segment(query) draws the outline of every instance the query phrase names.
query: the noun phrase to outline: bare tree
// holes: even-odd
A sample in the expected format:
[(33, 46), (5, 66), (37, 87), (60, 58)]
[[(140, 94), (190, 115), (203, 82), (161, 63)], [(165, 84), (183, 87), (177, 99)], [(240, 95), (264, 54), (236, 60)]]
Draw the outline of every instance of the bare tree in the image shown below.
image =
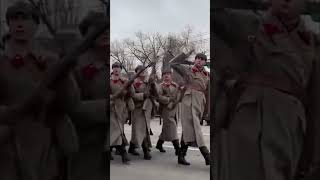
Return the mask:
[(133, 69), (133, 60), (134, 59), (130, 58), (130, 54), (127, 52), (125, 51), (127, 50), (126, 46), (124, 42), (116, 41), (115, 41), (111, 43), (110, 51), (110, 55), (112, 59), (118, 62), (123, 65), (124, 70), (128, 73), (128, 71)]
[(188, 52), (193, 49), (199, 52), (198, 49), (202, 49), (200, 47), (201, 44), (197, 38), (196, 42), (193, 38), (195, 37), (192, 27), (187, 26), (185, 30), (179, 33), (164, 35), (157, 33), (150, 34), (141, 32), (137, 32), (134, 38), (129, 38), (122, 41), (121, 42), (117, 41), (111, 43), (111, 58), (123, 64), (128, 67), (127, 63), (131, 59), (131, 63), (135, 60), (139, 62), (144, 66), (151, 62), (156, 62), (156, 73), (160, 74), (159, 72), (169, 61), (171, 59), (182, 52)]
[(145, 34), (141, 32), (137, 32), (134, 40), (130, 39), (125, 39), (125, 43), (131, 55), (141, 62), (141, 64), (145, 66), (146, 65), (151, 62), (155, 62), (156, 63), (155, 67), (155, 73), (157, 74), (161, 67), (160, 64), (162, 60), (164, 53), (164, 49), (166, 42), (166, 38), (159, 33), (149, 34)]

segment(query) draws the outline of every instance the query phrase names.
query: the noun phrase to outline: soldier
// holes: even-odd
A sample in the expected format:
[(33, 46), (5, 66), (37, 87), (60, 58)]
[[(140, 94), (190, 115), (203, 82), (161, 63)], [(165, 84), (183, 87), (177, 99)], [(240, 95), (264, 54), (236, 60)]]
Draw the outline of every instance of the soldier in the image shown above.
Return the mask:
[[(140, 74), (139, 78), (136, 78), (133, 84), (134, 88), (134, 93), (132, 96), (134, 102), (135, 108), (132, 112), (132, 135), (129, 149), (129, 153), (136, 155), (140, 154), (135, 149), (142, 146), (144, 154), (144, 159), (149, 160), (152, 158), (149, 151), (149, 147), (151, 147), (150, 133), (150, 124), (152, 108), (152, 103), (150, 99), (150, 92), (147, 91), (147, 84), (145, 80), (145, 71)], [(140, 71), (144, 67), (140, 65), (135, 68), (136, 73)]]
[[(205, 54), (199, 53), (195, 57), (195, 61), (194, 65), (191, 69), (190, 78), (190, 82), (183, 88), (186, 88), (185, 92), (182, 99), (181, 106), (181, 122), (182, 126), (181, 149), (183, 154), (182, 158), (185, 156), (188, 148), (188, 146), (195, 146), (199, 148), (205, 160), (206, 165), (210, 165), (210, 155), (209, 151), (204, 142), (203, 136), (200, 123), (202, 117), (205, 109), (206, 99), (206, 93), (208, 93), (209, 88), (209, 74), (204, 68), (205, 63), (206, 65), (207, 57)], [(181, 158), (180, 156), (177, 158)]]
[[(77, 151), (75, 131), (70, 120), (67, 115), (70, 114), (79, 103), (79, 92), (75, 82), (70, 73), (53, 87), (30, 98), (49, 71), (59, 60), (56, 54), (43, 50), (34, 42), (34, 35), (40, 22), (36, 9), (28, 3), (18, 1), (8, 8), (6, 14), (6, 21), (9, 28), (10, 39), (8, 39), (5, 51), (0, 57), (0, 84), (1, 82), (0, 111), (1, 120), (0, 131), (1, 146), (0, 155), (1, 162), (0, 167), (0, 178), (6, 180), (35, 179), (47, 180), (64, 179), (67, 171), (65, 170), (66, 164), (65, 158)], [(35, 104), (26, 106), (27, 101), (37, 97), (38, 99)]]
[[(82, 180), (83, 179), (96, 179), (98, 180), (107, 178), (108, 176), (106, 169), (108, 165), (105, 151), (106, 147), (110, 145), (109, 140), (106, 135), (109, 130), (107, 127), (106, 97), (107, 81), (106, 77), (107, 77), (108, 68), (106, 63), (107, 59), (106, 49), (108, 48), (109, 36), (107, 32), (100, 35), (96, 40), (93, 46), (79, 58), (78, 63), (74, 71), (75, 76), (81, 92), (82, 106), (79, 107), (73, 116), (79, 137), (80, 150), (73, 158), (72, 167), (72, 179)], [(80, 33), (84, 36), (100, 23), (107, 21), (104, 13), (90, 11), (87, 15), (81, 22), (79, 26)]]
[(163, 148), (163, 143), (166, 141), (171, 141), (175, 149), (175, 154), (180, 157), (178, 162), (179, 164), (190, 165), (189, 163), (185, 161), (184, 156), (182, 156), (180, 149), (179, 140), (177, 132), (177, 108), (178, 103), (177, 103), (180, 98), (181, 94), (179, 93), (179, 89), (178, 85), (174, 82), (172, 80), (172, 73), (171, 69), (167, 68), (162, 71), (163, 82), (160, 84), (159, 91), (159, 96), (158, 100), (160, 104), (161, 114), (162, 119), (163, 117), (163, 122), (162, 131), (161, 133), (158, 141), (156, 147), (160, 152), (166, 152)]
[[(122, 162), (126, 164), (131, 160), (128, 158), (125, 146), (128, 145), (127, 140), (124, 133), (124, 125), (126, 121), (127, 117), (127, 105), (130, 100), (133, 101), (130, 97), (130, 90), (128, 91), (123, 92), (122, 96), (116, 99), (111, 102), (111, 112), (110, 119), (111, 119), (110, 126), (110, 142), (111, 147), (116, 147), (117, 150), (122, 157)], [(120, 63), (116, 62), (117, 63), (112, 64), (112, 69), (113, 71), (111, 75), (110, 87), (111, 91), (111, 95), (118, 91), (122, 90), (127, 80), (127, 79), (121, 77), (121, 71), (122, 67)], [(135, 108), (131, 106), (130, 105), (130, 109), (132, 110)]]
[[(231, 48), (234, 61), (217, 60), (217, 76), (220, 80), (220, 84), (227, 90), (228, 103), (233, 106), (228, 108), (226, 114), (230, 115), (228, 119), (218, 117), (224, 117), (216, 110), (216, 125), (220, 130), (221, 144), (219, 148), (222, 148), (218, 179), (239, 180), (254, 180), (258, 179), (273, 180), (288, 180), (295, 179), (297, 172), (306, 130), (314, 133), (318, 132), (320, 115), (318, 109), (320, 100), (319, 91), (320, 78), (319, 70), (320, 66), (319, 58), (316, 54), (315, 37), (308, 29), (300, 16), (305, 5), (305, 0), (271, 0), (270, 9), (261, 17), (257, 17), (252, 13), (240, 13), (240, 11), (223, 9), (215, 11), (215, 31), (220, 38), (224, 40), (226, 49)], [(309, 160), (319, 166), (319, 156), (315, 156)], [(312, 153), (320, 152), (317, 145), (312, 147)], [(234, 24), (248, 24), (242, 27), (236, 26), (237, 30), (232, 29)], [(318, 135), (314, 138), (307, 136), (307, 139), (317, 140)], [(318, 144), (314, 141), (314, 145)]]

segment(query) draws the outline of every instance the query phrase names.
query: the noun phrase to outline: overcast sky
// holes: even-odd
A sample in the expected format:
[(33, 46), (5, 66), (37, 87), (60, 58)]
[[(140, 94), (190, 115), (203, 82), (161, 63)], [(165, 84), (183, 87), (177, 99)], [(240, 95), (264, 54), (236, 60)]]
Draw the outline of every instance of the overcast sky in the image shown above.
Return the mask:
[(210, 0), (111, 0), (110, 4), (111, 6), (111, 40), (128, 38), (129, 37), (133, 37), (135, 32), (139, 31), (146, 32), (158, 32), (162, 33), (179, 32), (183, 31), (188, 24), (193, 27), (196, 34), (205, 33), (209, 38), (210, 26)]

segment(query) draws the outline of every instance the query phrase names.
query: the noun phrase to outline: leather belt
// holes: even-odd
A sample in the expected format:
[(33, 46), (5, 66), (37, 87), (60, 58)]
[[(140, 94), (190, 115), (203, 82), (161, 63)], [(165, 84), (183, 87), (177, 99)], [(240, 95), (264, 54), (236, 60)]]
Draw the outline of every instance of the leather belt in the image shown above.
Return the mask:
[(303, 103), (305, 103), (306, 93), (304, 89), (305, 88), (299, 87), (301, 86), (296, 85), (289, 80), (285, 80), (277, 77), (274, 77), (269, 75), (255, 74), (254, 74), (249, 76), (242, 81), (245, 85), (255, 85), (265, 87), (269, 87), (280, 91), (293, 96), (300, 100)]
[(204, 91), (201, 87), (197, 86), (194, 86), (190, 85), (189, 88), (193, 90), (199, 91), (205, 93), (205, 89)]

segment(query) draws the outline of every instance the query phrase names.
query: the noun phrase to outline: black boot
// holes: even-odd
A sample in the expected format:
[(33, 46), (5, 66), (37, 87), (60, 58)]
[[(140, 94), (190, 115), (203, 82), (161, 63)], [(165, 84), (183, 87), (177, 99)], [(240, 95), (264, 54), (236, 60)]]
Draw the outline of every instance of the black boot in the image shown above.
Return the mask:
[(115, 155), (121, 155), (121, 153), (119, 149), (120, 148), (116, 148)]
[(110, 160), (114, 160), (113, 156), (112, 155), (112, 151), (110, 151), (109, 154), (109, 158)]
[(152, 156), (151, 156), (149, 151), (148, 148), (149, 150), (148, 145), (145, 140), (144, 142), (143, 140), (142, 147), (144, 155), (144, 159), (147, 160), (151, 160)]
[(141, 155), (137, 152), (134, 144), (130, 143), (130, 145), (128, 151), (130, 154), (137, 156)]
[(123, 164), (129, 164), (130, 159), (129, 158), (125, 148), (125, 146), (120, 146), (116, 149), (119, 151), (122, 158), (122, 160)]
[(162, 144), (163, 146), (164, 141), (160, 139), (157, 141), (156, 150), (157, 148), (160, 152), (164, 153), (167, 151), (164, 150)]
[(178, 156), (179, 154), (180, 149), (179, 140), (173, 140), (172, 143), (174, 147), (175, 151), (175, 155)]
[(190, 165), (190, 163), (185, 160), (186, 153), (188, 148), (188, 144), (187, 146), (182, 140), (181, 144), (181, 147), (178, 152), (178, 164), (186, 165)]
[(207, 147), (205, 146), (201, 146), (203, 147), (199, 147), (200, 151), (203, 156), (205, 160), (206, 165), (210, 165), (211, 164), (210, 153)]

